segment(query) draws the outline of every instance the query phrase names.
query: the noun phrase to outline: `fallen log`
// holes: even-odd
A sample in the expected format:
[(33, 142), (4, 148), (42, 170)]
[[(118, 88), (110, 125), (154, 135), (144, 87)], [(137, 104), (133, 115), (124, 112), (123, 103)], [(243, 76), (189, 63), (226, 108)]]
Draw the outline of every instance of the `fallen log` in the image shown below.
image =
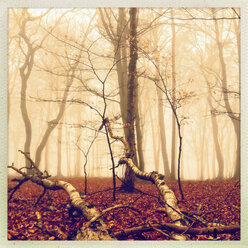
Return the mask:
[[(165, 176), (155, 171), (149, 173), (140, 171), (129, 156), (130, 151), (129, 150), (128, 144), (123, 137), (115, 136), (112, 132), (108, 119), (106, 117), (105, 121), (110, 137), (114, 139), (119, 140), (124, 144), (125, 150), (125, 156), (119, 160), (119, 164), (124, 164), (130, 168), (138, 178), (152, 182), (157, 188), (162, 198), (162, 201), (167, 214), (174, 224), (165, 223), (163, 224), (153, 224), (132, 228), (115, 233), (111, 231), (103, 220), (102, 215), (107, 211), (122, 207), (131, 207), (129, 206), (114, 206), (101, 212), (96, 209), (93, 204), (87, 202), (81, 198), (79, 193), (71, 184), (61, 180), (55, 181), (48, 180), (48, 175), (41, 172), (29, 175), (18, 169), (13, 165), (7, 167), (14, 170), (23, 176), (24, 181), (29, 180), (42, 186), (47, 189), (56, 190), (62, 189), (66, 191), (69, 196), (70, 202), (73, 207), (82, 214), (87, 221), (86, 225), (78, 229), (71, 239), (78, 240), (115, 240), (124, 236), (128, 236), (128, 235), (152, 230), (161, 229), (165, 230), (169, 233), (168, 236), (175, 240), (186, 240), (186, 236), (183, 234), (190, 234), (203, 235), (207, 234), (216, 236), (216, 234), (227, 233), (234, 233), (240, 230), (240, 226), (236, 225), (232, 226), (221, 226), (201, 228), (193, 228), (189, 225), (187, 217), (180, 210), (177, 204), (177, 200), (173, 190), (172, 190), (166, 185)], [(30, 161), (33, 164), (34, 170), (37, 169), (34, 163), (28, 155), (22, 152)]]
[[(88, 222), (92, 219), (97, 216), (101, 216), (101, 213), (95, 208), (93, 204), (87, 202), (81, 198), (79, 193), (71, 184), (61, 180), (56, 181), (52, 181), (47, 179), (42, 179), (37, 175), (29, 175), (19, 170), (13, 166), (7, 166), (20, 174), (24, 177), (24, 178), (44, 187), (51, 190), (57, 190), (62, 189), (66, 191), (69, 197), (71, 205), (84, 216), (84, 217)], [(90, 223), (86, 228), (83, 227), (77, 230), (76, 234), (74, 238), (76, 240), (114, 240), (111, 230), (107, 226), (103, 219), (100, 217), (95, 220), (95, 221)]]

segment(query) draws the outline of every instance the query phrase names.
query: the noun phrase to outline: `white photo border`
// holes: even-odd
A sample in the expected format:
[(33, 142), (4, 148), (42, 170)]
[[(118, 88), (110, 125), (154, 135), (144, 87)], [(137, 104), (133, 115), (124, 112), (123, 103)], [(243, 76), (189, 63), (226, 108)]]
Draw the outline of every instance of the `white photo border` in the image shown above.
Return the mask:
[[(50, 0), (43, 2), (39, 0), (0, 0), (0, 58), (1, 62), (0, 71), (0, 149), (0, 247), (48, 247), (106, 247), (155, 247), (211, 247), (244, 247), (248, 247), (248, 167), (246, 163), (248, 160), (248, 93), (247, 71), (248, 67), (247, 61), (248, 57), (248, 32), (247, 28), (248, 24), (248, 1), (243, 0), (181, 0), (177, 1), (167, 0), (111, 0), (95, 0), (91, 1), (81, 0)], [(179, 242), (171, 241), (7, 241), (7, 174), (8, 152), (8, 131), (7, 114), (8, 108), (7, 104), (8, 80), (8, 8), (24, 8), (22, 7), (33, 8), (48, 8), (52, 7), (57, 8), (82, 8), (125, 7), (137, 7), (144, 8), (151, 7), (155, 8), (180, 7), (196, 8), (221, 7), (236, 7), (241, 9), (241, 135), (241, 228), (241, 241), (183, 241)]]

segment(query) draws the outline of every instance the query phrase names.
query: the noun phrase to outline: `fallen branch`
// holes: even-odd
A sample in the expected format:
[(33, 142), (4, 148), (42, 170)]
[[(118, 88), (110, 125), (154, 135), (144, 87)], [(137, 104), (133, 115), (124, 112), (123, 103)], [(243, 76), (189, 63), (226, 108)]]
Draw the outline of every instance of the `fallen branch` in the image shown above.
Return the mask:
[(188, 229), (188, 227), (175, 225), (173, 224), (168, 223), (159, 224), (165, 228), (169, 228), (175, 232), (179, 233), (181, 232), (185, 232), (186, 234), (201, 235), (212, 235), (217, 231), (218, 234), (226, 233), (230, 233), (232, 234), (236, 232), (240, 231), (240, 225), (224, 226), (209, 227), (201, 228), (192, 228)]
[(127, 208), (132, 209), (132, 210), (137, 212), (139, 213), (141, 212), (137, 209), (128, 205), (124, 205), (120, 204), (121, 205), (116, 205), (103, 210), (100, 214), (94, 217), (89, 221), (88, 221), (86, 226), (84, 227), (87, 228), (94, 222), (99, 218), (101, 217), (107, 212), (111, 211), (115, 209), (122, 208)]
[(45, 194), (47, 190), (44, 186), (43, 188), (43, 191), (41, 195), (39, 197), (34, 205), (34, 207), (36, 207)]
[(173, 236), (165, 232), (158, 228), (153, 224), (149, 222), (148, 221), (149, 226), (150, 226), (156, 231), (171, 239), (176, 240)]
[(11, 192), (9, 199), (8, 197), (8, 202), (11, 200), (15, 192), (19, 189), (22, 184), (29, 180), (29, 179), (24, 178), (24, 179), (19, 180), (19, 183), (14, 187), (8, 190), (8, 192)]
[(31, 158), (29, 157), (27, 153), (20, 150), (17, 150), (24, 155), (26, 159), (30, 162), (31, 167), (28, 169), (35, 169), (35, 172), (39, 174), (40, 176), (43, 175), (43, 174), (35, 164)]
[(190, 229), (186, 226), (179, 226), (174, 224), (164, 223), (162, 224), (158, 224), (146, 225), (135, 227), (117, 232), (113, 233), (116, 238), (121, 238), (140, 233), (145, 232), (152, 231), (154, 228), (162, 230), (172, 231), (180, 234), (181, 233), (196, 235), (214, 235), (217, 231), (217, 234), (229, 233), (232, 234), (237, 232), (241, 230), (239, 225), (227, 226), (216, 227), (198, 228), (190, 228)]

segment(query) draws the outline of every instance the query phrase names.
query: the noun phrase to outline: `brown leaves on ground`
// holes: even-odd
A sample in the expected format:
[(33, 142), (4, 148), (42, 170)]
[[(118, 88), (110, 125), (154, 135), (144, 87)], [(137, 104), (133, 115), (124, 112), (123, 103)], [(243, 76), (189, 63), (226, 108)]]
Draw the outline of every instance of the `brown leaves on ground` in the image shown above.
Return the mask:
[[(8, 240), (55, 240), (60, 238), (52, 233), (61, 233), (64, 238), (70, 233), (86, 224), (85, 219), (81, 216), (70, 214), (68, 207), (68, 195), (62, 190), (53, 191), (48, 190), (50, 197), (46, 194), (39, 203), (36, 208), (33, 207), (37, 199), (43, 191), (42, 187), (31, 182), (25, 182), (14, 195), (8, 206)], [(105, 221), (111, 230), (115, 232), (142, 225), (149, 223), (169, 223), (170, 221), (166, 213), (159, 202), (159, 195), (155, 186), (148, 183), (137, 183), (136, 188), (140, 190), (133, 193), (126, 193), (122, 191), (117, 191), (116, 201), (113, 201), (113, 190), (107, 190), (112, 188), (112, 180), (104, 178), (90, 178), (88, 181), (88, 194), (85, 200), (92, 203), (101, 211), (112, 206), (119, 204), (127, 204), (139, 210), (141, 214), (129, 208), (121, 208), (110, 211), (104, 214)], [(240, 185), (238, 181), (228, 180), (222, 180), (220, 181), (211, 181), (197, 182), (193, 181), (182, 182), (185, 200), (178, 203), (180, 210), (189, 213), (195, 213), (201, 203), (200, 215), (207, 221), (221, 223), (225, 225), (229, 225), (240, 224)], [(126, 239), (139, 240), (167, 240), (168, 238), (160, 232), (156, 231), (151, 231), (130, 236)], [(66, 178), (65, 180), (72, 184), (77, 190), (83, 192), (84, 179), (78, 178)], [(236, 240), (240, 239), (240, 233), (234, 235), (228, 234), (217, 235), (219, 240)], [(211, 240), (212, 237), (205, 235), (192, 235), (186, 237), (190, 240)], [(181, 199), (176, 182), (167, 182), (168, 186), (174, 189), (178, 199)], [(9, 188), (13, 187), (16, 183), (9, 180)]]

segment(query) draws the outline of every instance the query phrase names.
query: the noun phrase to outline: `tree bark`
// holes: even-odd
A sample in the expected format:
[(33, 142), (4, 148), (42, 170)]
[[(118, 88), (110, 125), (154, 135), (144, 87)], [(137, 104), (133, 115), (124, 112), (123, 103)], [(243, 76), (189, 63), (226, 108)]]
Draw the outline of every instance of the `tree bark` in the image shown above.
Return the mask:
[[(59, 180), (54, 182), (47, 179), (40, 179), (39, 177), (35, 176), (23, 175), (25, 174), (21, 173), (24, 177), (39, 185), (43, 185), (46, 189), (57, 190), (62, 189), (66, 191), (69, 196), (70, 202), (73, 207), (81, 213), (87, 221), (89, 221), (96, 217), (101, 216), (100, 212), (94, 207), (94, 205), (85, 201), (81, 198), (79, 193), (71, 184), (64, 181)], [(92, 222), (89, 226), (79, 228), (74, 238), (72, 239), (76, 240), (114, 240), (115, 238), (111, 235), (111, 231), (104, 222), (103, 218), (99, 217), (96, 221)]]
[[(111, 138), (118, 140), (119, 140), (124, 144), (125, 150), (125, 157), (124, 157), (120, 159), (118, 164), (126, 164), (126, 165), (133, 173), (136, 177), (145, 180), (151, 181), (157, 188), (162, 198), (163, 203), (164, 201), (164, 206), (169, 217), (175, 224), (176, 225), (183, 226), (185, 225), (185, 221), (183, 215), (179, 209), (177, 205), (177, 200), (175, 195), (173, 191), (166, 185), (165, 180), (165, 176), (155, 171), (148, 173), (140, 171), (136, 165), (135, 164), (132, 157), (130, 157), (131, 150), (128, 142), (125, 138), (117, 136), (114, 135), (110, 126), (109, 120), (107, 118), (105, 119), (107, 128)], [(185, 239), (185, 237), (180, 235), (174, 235), (174, 238), (179, 239)]]
[(136, 92), (135, 109), (135, 125), (137, 144), (137, 152), (136, 157), (138, 157), (138, 161), (139, 169), (144, 172), (145, 164), (143, 150), (143, 136), (141, 128), (141, 122), (139, 110), (139, 101), (138, 82), (136, 82)]
[(151, 105), (147, 106), (148, 110), (147, 109), (150, 118), (151, 128), (152, 133), (153, 149), (153, 154), (154, 162), (155, 166), (154, 166), (156, 171), (159, 171), (159, 165), (160, 149), (161, 151), (160, 146), (161, 142), (157, 141), (159, 140), (155, 138), (158, 137), (156, 136), (161, 137), (160, 133), (159, 131), (159, 135), (155, 132), (154, 121), (155, 123), (155, 118), (153, 118), (152, 114)]
[[(128, 29), (128, 23), (126, 19), (125, 8), (119, 8), (118, 13), (117, 28), (115, 32), (111, 25), (108, 24), (104, 15), (104, 11), (100, 9), (99, 12), (100, 12), (101, 20), (108, 37), (111, 41), (113, 45), (116, 59), (116, 64), (118, 80), (120, 97), (120, 106), (121, 114), (123, 122), (125, 138), (128, 140), (129, 133), (128, 128), (129, 124), (128, 119), (129, 113), (128, 106), (129, 102), (128, 97), (128, 84), (130, 73), (128, 66), (127, 59), (128, 61), (127, 48), (128, 47), (127, 40), (132, 36), (131, 31), (131, 26), (137, 25), (137, 18), (135, 14), (135, 25), (131, 24), (134, 20), (130, 15), (130, 26)], [(136, 119), (135, 123), (134, 130), (136, 130), (137, 144), (137, 152), (135, 149), (135, 158), (136, 162), (140, 164), (140, 168), (144, 168), (144, 157), (142, 147), (142, 136), (140, 120), (138, 108), (138, 98), (135, 97), (134, 102), (135, 119)], [(124, 178), (124, 181), (128, 181), (131, 185), (130, 189), (133, 188), (134, 182), (134, 176), (130, 175), (131, 171), (125, 172), (125, 177), (130, 177), (127, 179)], [(135, 94), (133, 95), (137, 96), (138, 87), (134, 88)], [(108, 15), (107, 11), (105, 9), (105, 15)], [(130, 62), (132, 59), (130, 54), (130, 56)], [(135, 79), (137, 84), (137, 76)], [(136, 36), (134, 37), (136, 41), (137, 42)], [(131, 41), (129, 45), (131, 46)], [(133, 39), (132, 43), (134, 43)]]
[[(127, 137), (126, 139), (128, 143), (129, 147), (129, 152), (128, 156), (137, 163), (136, 151), (135, 140), (135, 131), (134, 127), (135, 117), (135, 100), (136, 96), (135, 94), (137, 90), (136, 80), (137, 76), (136, 65), (138, 58), (137, 35), (136, 37), (137, 23), (137, 8), (131, 8), (129, 14), (130, 12), (130, 35), (129, 39), (130, 47), (130, 58), (128, 70), (129, 71), (127, 87), (127, 118), (126, 122), (125, 127), (127, 133)], [(134, 191), (134, 175), (133, 171), (130, 167), (126, 167), (125, 175), (122, 186), (125, 190), (130, 191)]]

